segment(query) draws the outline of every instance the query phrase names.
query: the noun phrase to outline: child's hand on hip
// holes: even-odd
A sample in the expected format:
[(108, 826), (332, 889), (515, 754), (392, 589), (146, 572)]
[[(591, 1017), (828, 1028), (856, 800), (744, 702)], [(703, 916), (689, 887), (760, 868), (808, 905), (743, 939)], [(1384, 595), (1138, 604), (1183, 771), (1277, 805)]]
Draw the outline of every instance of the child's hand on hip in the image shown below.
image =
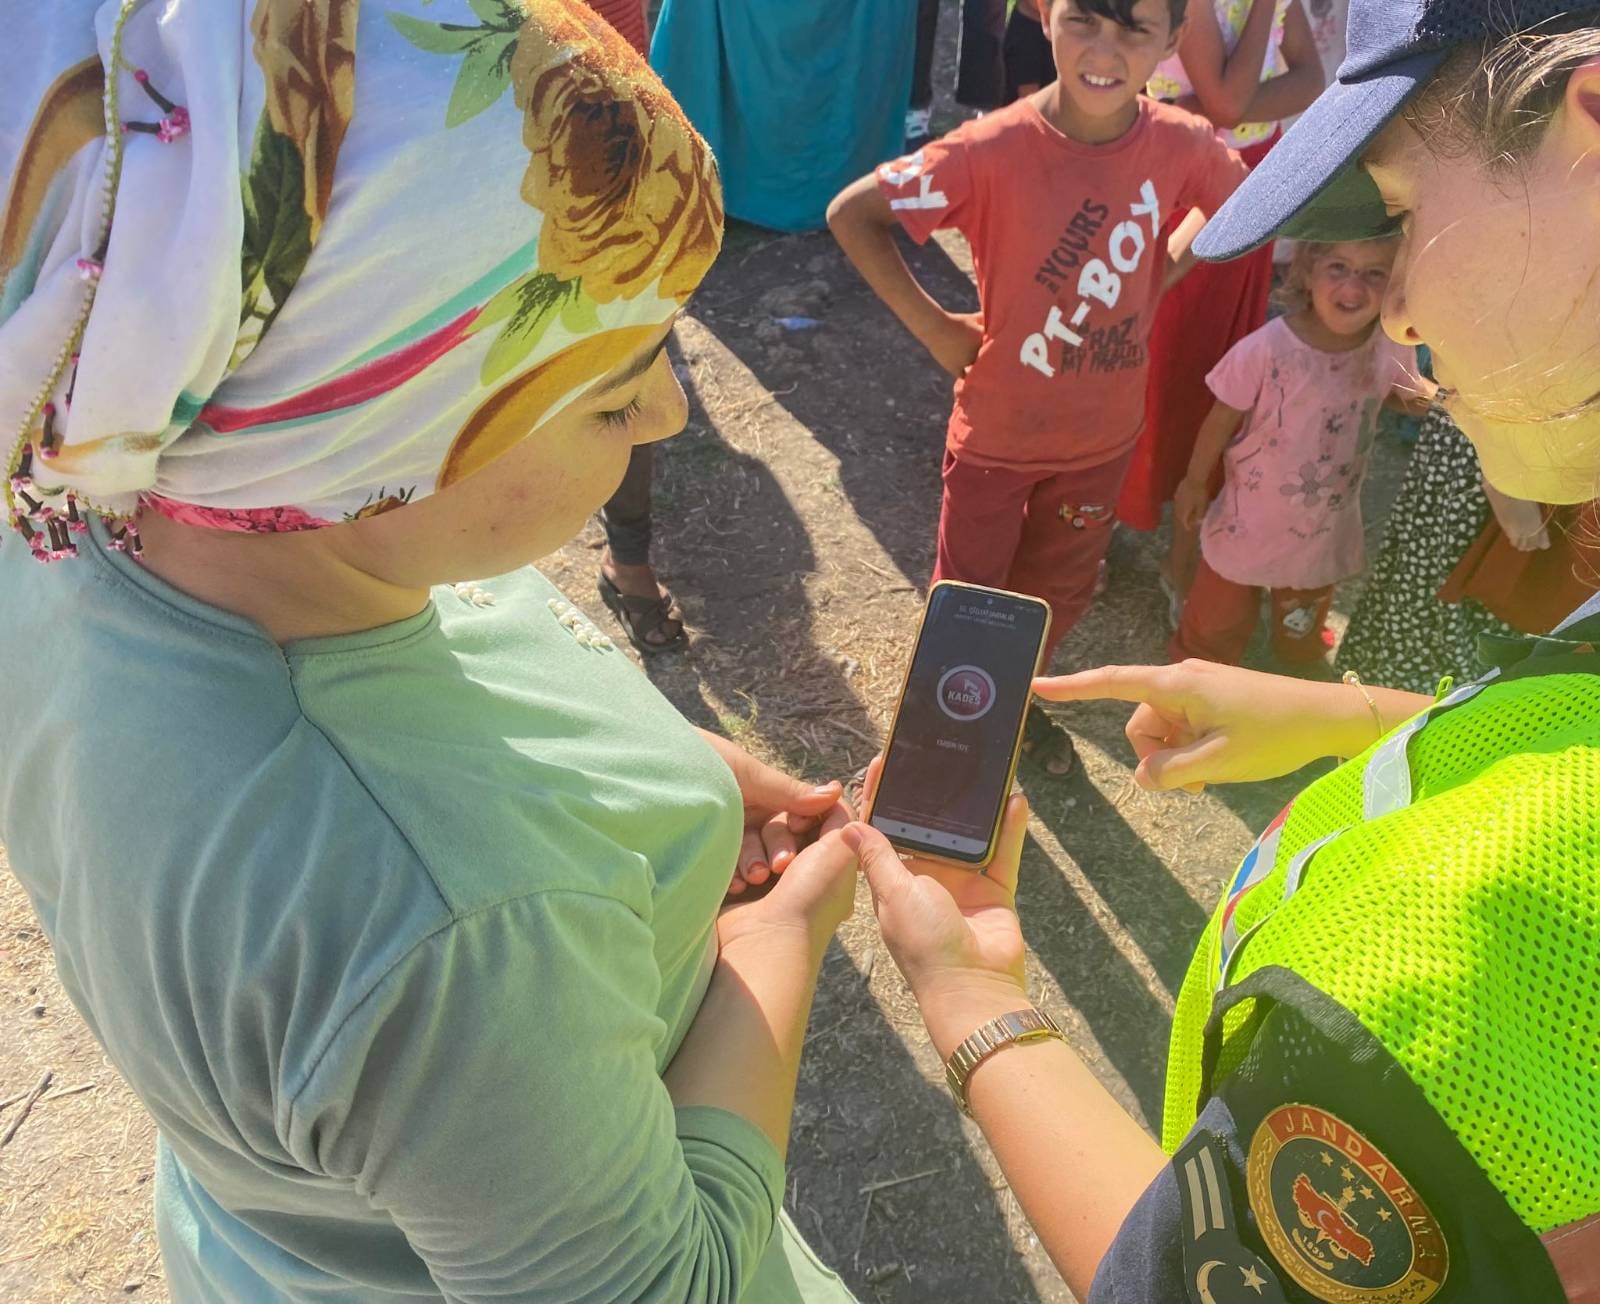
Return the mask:
[(922, 341), (937, 362), (954, 377), (960, 378), (976, 359), (983, 339), (983, 320), (981, 314), (947, 313), (930, 323), (929, 333)]

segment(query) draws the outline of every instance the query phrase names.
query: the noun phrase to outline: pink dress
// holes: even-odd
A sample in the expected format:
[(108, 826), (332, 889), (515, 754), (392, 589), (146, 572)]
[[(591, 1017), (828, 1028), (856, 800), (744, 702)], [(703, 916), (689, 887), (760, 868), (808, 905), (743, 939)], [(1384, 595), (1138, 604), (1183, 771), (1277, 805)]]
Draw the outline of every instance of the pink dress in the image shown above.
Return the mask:
[(1412, 393), (1420, 387), (1413, 349), (1395, 344), (1375, 328), (1369, 342), (1347, 353), (1322, 352), (1301, 340), (1281, 317), (1239, 341), (1206, 378), (1218, 401), (1249, 414), (1224, 455), (1225, 483), (1201, 526), (1201, 548), (1207, 564), (1220, 576), (1241, 585), (1311, 590), (1334, 584), (1360, 572), (1365, 565), (1361, 491), (1376, 436), (1381, 403), (1396, 388)]

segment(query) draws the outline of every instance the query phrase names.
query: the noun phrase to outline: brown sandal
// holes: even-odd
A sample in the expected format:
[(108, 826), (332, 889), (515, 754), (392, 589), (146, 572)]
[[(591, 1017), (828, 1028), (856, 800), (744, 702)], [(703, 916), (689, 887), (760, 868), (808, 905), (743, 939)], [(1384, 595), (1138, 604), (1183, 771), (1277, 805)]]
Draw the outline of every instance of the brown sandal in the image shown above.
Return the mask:
[[(651, 656), (680, 649), (685, 642), (686, 630), (680, 617), (674, 614), (675, 602), (670, 593), (663, 597), (642, 597), (625, 594), (602, 572), (598, 579), (599, 595), (625, 632), (630, 642), (642, 655)], [(649, 636), (674, 623), (679, 626), (673, 636), (658, 642), (650, 641)]]

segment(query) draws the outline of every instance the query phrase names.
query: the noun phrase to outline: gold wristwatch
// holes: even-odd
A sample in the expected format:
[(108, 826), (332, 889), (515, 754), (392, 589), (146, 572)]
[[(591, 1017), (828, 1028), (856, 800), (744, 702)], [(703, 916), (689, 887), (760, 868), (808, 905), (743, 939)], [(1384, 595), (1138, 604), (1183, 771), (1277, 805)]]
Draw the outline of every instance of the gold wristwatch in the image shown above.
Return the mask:
[(1002, 1015), (983, 1024), (965, 1039), (952, 1053), (946, 1063), (947, 1084), (958, 1105), (970, 1116), (966, 1087), (971, 1074), (980, 1063), (994, 1053), (1010, 1045), (1021, 1045), (1052, 1038), (1067, 1041), (1063, 1031), (1048, 1014), (1031, 1007)]

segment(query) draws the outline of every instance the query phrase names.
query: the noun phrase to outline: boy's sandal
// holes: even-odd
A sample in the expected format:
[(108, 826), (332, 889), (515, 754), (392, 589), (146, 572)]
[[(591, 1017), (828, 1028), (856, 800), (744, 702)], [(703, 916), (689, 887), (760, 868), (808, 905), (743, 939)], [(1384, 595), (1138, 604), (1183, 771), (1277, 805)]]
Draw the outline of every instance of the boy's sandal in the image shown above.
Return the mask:
[(1022, 757), (1041, 774), (1051, 779), (1061, 779), (1069, 777), (1080, 767), (1074, 742), (1069, 732), (1041, 707), (1035, 704), (1029, 707), (1023, 734)]
[[(625, 631), (630, 642), (642, 655), (651, 656), (681, 648), (685, 641), (686, 631), (681, 618), (674, 614), (676, 603), (669, 592), (664, 596), (644, 597), (625, 594), (602, 572), (597, 580), (600, 598)], [(671, 635), (652, 642), (650, 636), (673, 624), (678, 627)]]

